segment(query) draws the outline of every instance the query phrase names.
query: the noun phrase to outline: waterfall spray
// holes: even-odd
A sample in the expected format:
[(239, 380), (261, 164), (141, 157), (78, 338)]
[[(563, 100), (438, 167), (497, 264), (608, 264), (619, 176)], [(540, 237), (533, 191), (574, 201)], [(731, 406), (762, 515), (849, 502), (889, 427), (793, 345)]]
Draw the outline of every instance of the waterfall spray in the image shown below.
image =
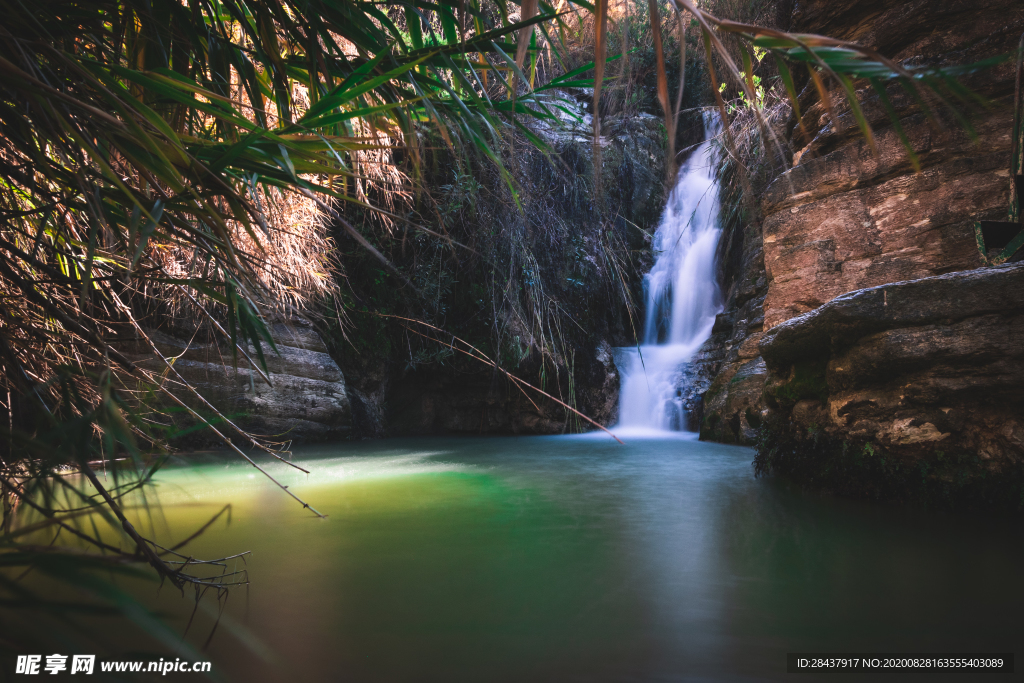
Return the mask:
[(721, 128), (716, 116), (705, 116), (705, 140), (681, 168), (653, 240), (655, 264), (645, 278), (645, 323), (642, 343), (639, 347), (619, 349), (616, 358), (621, 377), (618, 429), (661, 430), (685, 430), (686, 417), (681, 398), (682, 372), (686, 364), (710, 335), (717, 314), (721, 311), (720, 294), (715, 275), (715, 255), (721, 230), (719, 224), (719, 189), (715, 174), (718, 158), (711, 141)]

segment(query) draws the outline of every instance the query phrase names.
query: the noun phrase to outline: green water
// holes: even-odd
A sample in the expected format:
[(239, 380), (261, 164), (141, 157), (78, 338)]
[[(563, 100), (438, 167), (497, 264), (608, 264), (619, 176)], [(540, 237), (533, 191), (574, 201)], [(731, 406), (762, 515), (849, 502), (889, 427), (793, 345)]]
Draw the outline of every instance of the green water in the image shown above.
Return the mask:
[[(230, 679), (249, 681), (571, 681), (814, 680), (814, 676), (785, 674), (785, 654), (790, 651), (1023, 651), (1024, 536), (1018, 523), (986, 517), (952, 515), (804, 493), (783, 483), (753, 478), (750, 449), (697, 442), (691, 438), (631, 441), (623, 447), (604, 436), (393, 440), (344, 444), (298, 451), (296, 456), (313, 474), (288, 474), (281, 465), (271, 467), (293, 490), (329, 516), (316, 520), (245, 464), (219, 455), (167, 470), (157, 480), (163, 515), (152, 522), (160, 539), (184, 537), (223, 503), (233, 504), (231, 525), (218, 523), (189, 547), (194, 556), (214, 557), (249, 550), (250, 588), (230, 594), (223, 624), (207, 650), (216, 670)], [(135, 591), (182, 626), (192, 604), (165, 588), (158, 596), (148, 587)], [(188, 636), (201, 645), (212, 623), (210, 599)]]

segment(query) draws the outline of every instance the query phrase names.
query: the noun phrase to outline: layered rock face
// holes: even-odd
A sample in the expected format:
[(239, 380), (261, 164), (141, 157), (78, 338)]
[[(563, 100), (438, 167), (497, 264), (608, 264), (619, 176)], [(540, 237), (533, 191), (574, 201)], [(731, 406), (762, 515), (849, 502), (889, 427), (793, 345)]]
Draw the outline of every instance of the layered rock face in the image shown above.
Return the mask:
[(939, 462), (943, 456), (969, 455), (983, 470), (998, 473), (1024, 462), (1024, 304), (1024, 263), (998, 266), (858, 290), (836, 298), (813, 311), (784, 322), (767, 333), (759, 345), (771, 375), (765, 393), (772, 410), (787, 416), (796, 429), (859, 443), (872, 443), (906, 463)]
[[(932, 121), (919, 110), (914, 100), (895, 87), (887, 90), (920, 165), (918, 174), (879, 100), (870, 88), (859, 92), (864, 111), (875, 133), (877, 153), (873, 153), (854, 121), (839, 90), (831, 94), (838, 120), (834, 126), (812, 85), (801, 93), (802, 120), (791, 115), (785, 131), (795, 151), (791, 168), (758, 193), (759, 214), (738, 230), (758, 232), (758, 240), (730, 238), (743, 249), (729, 260), (722, 279), (752, 283), (764, 278), (752, 297), (731, 296), (702, 357), (713, 378), (705, 395), (701, 437), (753, 444), (764, 408), (760, 390), (771, 373), (770, 384), (781, 382), (770, 362), (764, 366), (755, 350), (762, 334), (850, 292), (897, 282), (974, 269), (982, 265), (973, 234), (974, 220), (1005, 220), (1009, 197), (1009, 159), (1015, 64), (1009, 61), (971, 76), (968, 85), (991, 102), (991, 107), (971, 113), (974, 138), (949, 114)], [(965, 64), (1014, 52), (1024, 27), (1024, 5), (1010, 0), (970, 3), (925, 0), (920, 2), (833, 2), (814, 0), (796, 5), (790, 30), (855, 40), (909, 65)], [(776, 404), (784, 422), (794, 405)], [(855, 433), (852, 421), (842, 427)]]
[[(1007, 212), (1015, 63), (1008, 61), (972, 76), (968, 86), (994, 103), (990, 109), (970, 114), (977, 136), (975, 140), (950, 116), (938, 122), (929, 121), (906, 94), (894, 87), (889, 90), (904, 130), (919, 159), (921, 173), (914, 173), (909, 157), (877, 97), (869, 88), (860, 92), (866, 115), (877, 131), (877, 154), (873, 154), (847, 110), (839, 108), (835, 127), (820, 100), (807, 108), (799, 127), (793, 127), (794, 168), (775, 181), (762, 198), (765, 269), (769, 284), (765, 308), (766, 329), (813, 309), (843, 293), (882, 284), (982, 266), (971, 228), (975, 220), (1004, 220)], [(820, 0), (799, 4), (794, 14), (794, 29), (858, 41), (904, 64), (966, 64), (1014, 52), (1024, 27), (1024, 6), (1012, 0), (981, 2), (827, 2)], [(845, 101), (837, 90), (831, 98), (836, 103)]]
[[(351, 408), (344, 377), (316, 331), (304, 321), (294, 320), (271, 325), (270, 330), (277, 347), (277, 353), (264, 344), (264, 353), (270, 385), (239, 353), (237, 369), (233, 365), (229, 349), (209, 343), (194, 343), (157, 331), (149, 331), (150, 336), (164, 356), (174, 359), (174, 369), (186, 380), (221, 414), (243, 429), (275, 440), (299, 443), (339, 439), (349, 435), (352, 423)], [(237, 435), (227, 425), (219, 424), (212, 411), (197, 398), (178, 392), (194, 410), (212, 422), (225, 435), (237, 441)], [(187, 432), (175, 440), (180, 445), (190, 447), (220, 444), (208, 429)], [(160, 372), (164, 366), (150, 357), (137, 353), (140, 364)], [(175, 421), (183, 428), (194, 426), (196, 421), (183, 416)], [(256, 361), (255, 349), (249, 348), (248, 354)]]

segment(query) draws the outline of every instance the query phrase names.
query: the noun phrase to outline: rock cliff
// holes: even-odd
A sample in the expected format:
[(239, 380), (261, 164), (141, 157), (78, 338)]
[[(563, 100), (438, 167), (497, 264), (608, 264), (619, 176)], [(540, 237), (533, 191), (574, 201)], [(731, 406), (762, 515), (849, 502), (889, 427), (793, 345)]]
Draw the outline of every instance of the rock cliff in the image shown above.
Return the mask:
[(757, 466), (848, 493), (935, 500), (1019, 509), (1024, 459), (1024, 296), (1024, 264), (1016, 263), (878, 286), (847, 293), (810, 312), (776, 325), (759, 344), (770, 374), (764, 395), (775, 416), (757, 457)]
[[(303, 319), (271, 324), (270, 330), (277, 347), (277, 353), (264, 344), (269, 385), (239, 353), (237, 368), (233, 366), (230, 350), (214, 343), (190, 342), (174, 335), (155, 330), (147, 332), (162, 354), (172, 359), (177, 372), (223, 415), (240, 427), (258, 435), (281, 441), (305, 442), (324, 441), (343, 438), (350, 433), (352, 424), (351, 408), (344, 377), (317, 332)], [(173, 442), (182, 447), (215, 446), (219, 443), (207, 430), (195, 430), (196, 421), (178, 413), (175, 420), (179, 432)], [(185, 397), (191, 408), (218, 426), (212, 412), (194, 397)], [(145, 367), (158, 371), (163, 369), (162, 364), (135, 348), (134, 357)], [(226, 436), (237, 438), (234, 433), (221, 427)], [(255, 349), (249, 348), (249, 356), (256, 358)]]
[[(813, 309), (843, 293), (892, 282), (969, 269), (982, 265), (973, 236), (974, 220), (1004, 219), (1007, 211), (1015, 63), (1009, 60), (971, 76), (969, 87), (992, 102), (988, 108), (970, 114), (975, 137), (953, 120), (930, 121), (909, 96), (891, 90), (902, 127), (920, 160), (920, 172), (914, 172), (909, 157), (876, 96), (861, 90), (865, 112), (877, 132), (877, 155), (872, 153), (847, 109), (837, 109), (837, 124), (833, 127), (823, 104), (804, 92), (808, 106), (801, 120), (807, 136), (792, 121), (791, 136), (795, 146), (794, 168), (778, 178), (761, 198), (763, 241), (768, 288), (765, 306), (766, 329)], [(794, 12), (794, 29), (858, 41), (906, 64), (966, 64), (1014, 52), (1024, 27), (1024, 6), (1012, 0), (966, 3), (941, 0), (902, 2), (827, 2), (822, 0), (799, 3)], [(832, 101), (843, 101), (837, 91)]]
[[(983, 264), (972, 233), (974, 220), (1005, 219), (1009, 196), (1009, 154), (1015, 65), (1009, 61), (971, 76), (969, 87), (989, 100), (989, 107), (971, 113), (973, 137), (956, 120), (930, 120), (908, 95), (889, 89), (903, 128), (920, 162), (918, 173), (879, 101), (869, 90), (859, 93), (876, 138), (878, 152), (873, 154), (847, 109), (837, 105), (835, 126), (811, 86), (801, 93), (802, 120), (791, 115), (783, 130), (793, 148), (792, 168), (756, 190), (757, 211), (725, 235), (723, 281), (732, 283), (725, 310), (701, 356), (708, 379), (701, 425), (702, 438), (753, 443), (765, 413), (761, 387), (782, 382), (780, 366), (762, 362), (758, 346), (762, 334), (848, 293), (897, 282), (975, 269)], [(1010, 0), (970, 3), (929, 0), (898, 2), (830, 2), (814, 0), (796, 4), (789, 29), (859, 41), (907, 64), (963, 64), (1013, 52), (1024, 29), (1024, 5)], [(784, 422), (795, 405), (774, 404)], [(904, 405), (899, 419), (905, 419), (914, 409)], [(942, 364), (942, 352), (936, 350), (935, 363)], [(843, 423), (852, 435), (855, 421)], [(920, 330), (908, 319), (906, 329)], [(831, 101), (844, 101), (837, 91)]]
[(841, 295), (821, 307), (776, 326), (761, 339), (760, 348), (771, 374), (766, 394), (773, 408), (789, 414), (798, 425), (852, 438), (875, 441), (892, 452), (910, 456), (934, 450), (974, 452), (996, 470), (1018, 460), (1024, 449), (1024, 350), (1024, 263), (967, 271), (868, 288)]

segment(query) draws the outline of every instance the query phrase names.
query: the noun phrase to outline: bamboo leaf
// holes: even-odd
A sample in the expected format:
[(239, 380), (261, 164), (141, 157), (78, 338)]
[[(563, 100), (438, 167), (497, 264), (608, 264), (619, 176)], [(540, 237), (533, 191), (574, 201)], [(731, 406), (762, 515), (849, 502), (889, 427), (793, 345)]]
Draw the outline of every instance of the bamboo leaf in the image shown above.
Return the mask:
[(843, 86), (853, 115), (861, 131), (868, 143), (873, 155), (877, 156), (878, 152), (873, 132), (860, 106), (856, 91), (851, 80), (843, 74), (837, 74), (837, 78)]
[(783, 59), (779, 56), (777, 52), (773, 51), (772, 53), (794, 113), (798, 122), (799, 126), (803, 129), (802, 117), (799, 104), (798, 97), (791, 71)]
[(919, 158), (915, 152), (912, 144), (906, 134), (899, 117), (893, 106), (884, 86), (878, 79), (870, 79), (869, 81), (884, 107), (903, 146), (907, 152), (910, 161), (915, 172), (920, 172), (921, 168)]

